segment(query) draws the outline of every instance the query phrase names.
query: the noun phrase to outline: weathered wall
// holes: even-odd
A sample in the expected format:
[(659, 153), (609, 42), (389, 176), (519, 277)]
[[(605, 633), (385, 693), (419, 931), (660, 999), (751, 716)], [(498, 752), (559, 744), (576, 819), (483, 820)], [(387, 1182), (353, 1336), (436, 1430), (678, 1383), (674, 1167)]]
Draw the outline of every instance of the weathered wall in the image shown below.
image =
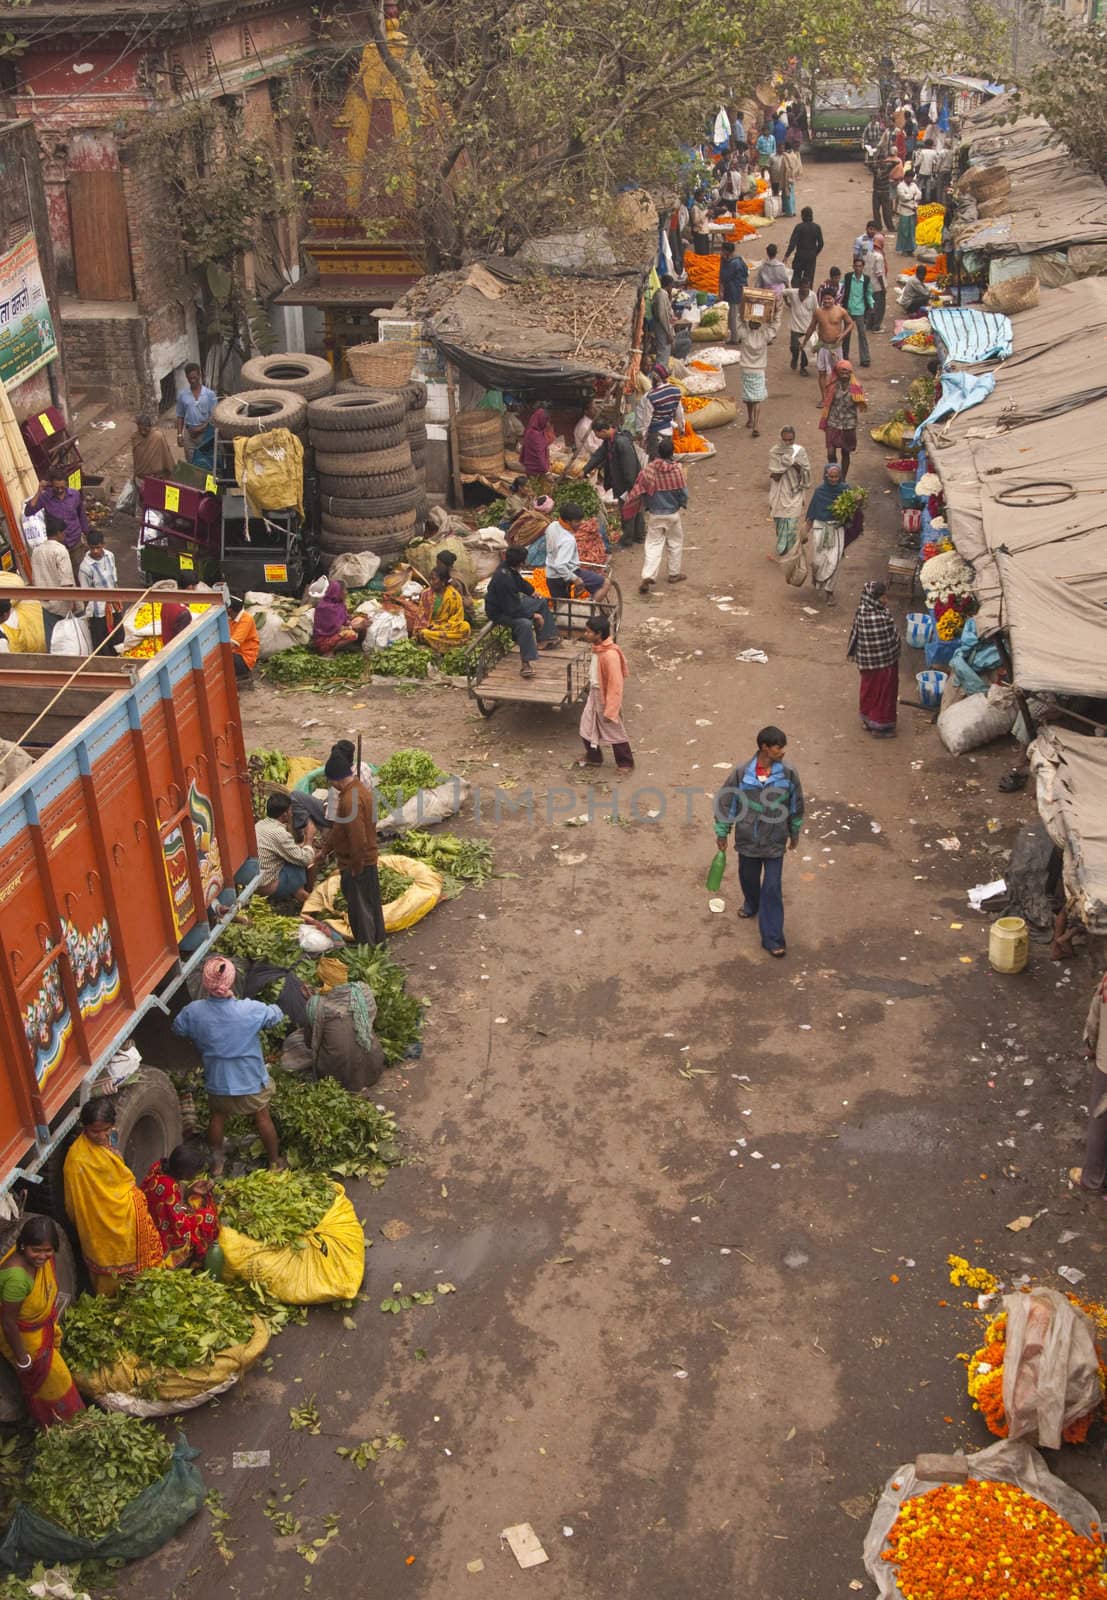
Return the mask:
[[(27, 231), (35, 235), (41, 271), (54, 326), (60, 340), (59, 305), (47, 201), (39, 159), (38, 143), (33, 125), (26, 120), (0, 124), (0, 247), (6, 248)], [(61, 351), (47, 367), (7, 391), (18, 420), (41, 410), (56, 392), (60, 406), (66, 405), (66, 375)]]

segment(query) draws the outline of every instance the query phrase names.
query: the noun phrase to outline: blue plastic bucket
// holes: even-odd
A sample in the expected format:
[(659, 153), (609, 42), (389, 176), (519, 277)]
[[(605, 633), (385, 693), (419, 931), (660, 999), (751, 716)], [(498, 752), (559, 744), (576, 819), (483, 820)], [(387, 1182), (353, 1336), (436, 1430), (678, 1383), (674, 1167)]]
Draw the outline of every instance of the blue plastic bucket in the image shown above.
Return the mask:
[(936, 708), (940, 706), (943, 690), (949, 674), (932, 669), (928, 669), (916, 674), (920, 701), (925, 708)]
[(935, 624), (933, 618), (927, 613), (908, 612), (906, 619), (906, 632), (907, 644), (916, 649), (924, 649), (926, 644), (935, 634)]

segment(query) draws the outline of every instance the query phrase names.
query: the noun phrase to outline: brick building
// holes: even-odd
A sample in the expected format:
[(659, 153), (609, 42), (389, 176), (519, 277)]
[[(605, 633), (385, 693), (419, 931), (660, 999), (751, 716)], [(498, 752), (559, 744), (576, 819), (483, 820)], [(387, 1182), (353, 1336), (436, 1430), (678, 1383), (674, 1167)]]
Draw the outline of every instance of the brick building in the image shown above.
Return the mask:
[[(271, 142), (275, 161), (288, 160), (276, 106), (290, 79), (334, 44), (337, 25), (331, 17), (322, 38), (319, 9), (306, 0), (190, 0), (184, 6), (147, 0), (32, 0), (18, 11), (18, 29), (27, 46), (10, 66), (9, 98), (19, 116), (32, 120), (38, 136), (60, 300), (60, 327), (71, 389), (109, 391), (121, 408), (169, 403), (186, 364), (202, 354), (198, 285), (179, 253), (160, 176), (139, 134), (148, 117), (192, 103), (234, 110), (248, 135)], [(295, 216), (280, 219), (281, 255), (290, 264), (282, 281), (258, 283), (263, 304), (298, 273), (300, 223)], [(286, 348), (303, 348), (303, 313), (278, 307), (274, 314), (278, 342)], [(243, 265), (251, 282), (252, 262)]]

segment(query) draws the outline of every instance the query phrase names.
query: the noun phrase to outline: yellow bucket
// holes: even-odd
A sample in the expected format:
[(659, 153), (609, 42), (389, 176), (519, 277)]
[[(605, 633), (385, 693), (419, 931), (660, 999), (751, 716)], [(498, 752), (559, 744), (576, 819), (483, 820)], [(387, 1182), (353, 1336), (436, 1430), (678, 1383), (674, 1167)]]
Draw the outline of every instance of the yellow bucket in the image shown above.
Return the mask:
[(1027, 967), (1029, 947), (1028, 929), (1025, 920), (1020, 917), (1001, 917), (991, 925), (989, 937), (989, 961), (994, 970), (1000, 973), (1015, 974), (1023, 971)]

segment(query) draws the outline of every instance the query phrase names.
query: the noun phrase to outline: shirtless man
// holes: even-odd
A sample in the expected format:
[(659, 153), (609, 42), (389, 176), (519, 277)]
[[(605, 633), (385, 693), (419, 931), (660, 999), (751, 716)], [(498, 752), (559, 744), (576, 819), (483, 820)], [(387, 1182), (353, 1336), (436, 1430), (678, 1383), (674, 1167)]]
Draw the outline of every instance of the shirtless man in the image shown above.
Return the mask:
[(817, 330), (819, 342), (816, 362), (821, 392), (818, 405), (821, 410), (836, 381), (836, 366), (842, 355), (843, 340), (853, 331), (854, 320), (844, 308), (836, 303), (831, 292), (824, 292), (804, 336), (804, 342)]

